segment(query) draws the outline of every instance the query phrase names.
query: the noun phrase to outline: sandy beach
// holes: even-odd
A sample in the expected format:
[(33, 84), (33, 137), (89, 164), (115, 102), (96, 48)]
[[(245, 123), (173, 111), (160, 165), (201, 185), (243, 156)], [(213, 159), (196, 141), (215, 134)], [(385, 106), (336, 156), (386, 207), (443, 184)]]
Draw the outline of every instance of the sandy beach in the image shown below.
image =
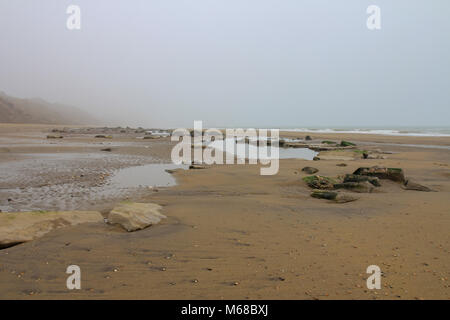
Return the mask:
[[(135, 129), (123, 132), (65, 126), (2, 124), (0, 128), (0, 207), (4, 212), (31, 210), (97, 210), (105, 216), (121, 200), (161, 204), (165, 218), (160, 224), (135, 232), (127, 232), (118, 226), (97, 222), (59, 228), (35, 240), (0, 250), (0, 299), (388, 299), (450, 299), (450, 137), (415, 137), (360, 134), (336, 134), (281, 132), (283, 138), (304, 138), (308, 133), (314, 141), (330, 140), (355, 142), (358, 149), (385, 154), (378, 159), (326, 160), (281, 159), (278, 175), (260, 176), (259, 165), (214, 165), (204, 170), (177, 170), (171, 175), (178, 184), (151, 188), (140, 186), (117, 189), (107, 183), (121, 170), (155, 164), (169, 164), (173, 144), (168, 137), (147, 140)], [(301, 178), (308, 176), (301, 169), (307, 166), (316, 167), (319, 175), (336, 177), (353, 172), (360, 167), (376, 166), (402, 168), (407, 177), (433, 190), (429, 192), (406, 190), (398, 183), (386, 180), (371, 193), (357, 193), (358, 200), (346, 203), (338, 203), (310, 197), (311, 190)], [(66, 267), (74, 264), (80, 266), (82, 273), (82, 289), (70, 291), (66, 287)], [(368, 265), (378, 265), (382, 272), (382, 290), (369, 290), (366, 286)], [(54, 129), (62, 130), (63, 139), (47, 139)], [(113, 136), (107, 139), (95, 138), (101, 132)]]

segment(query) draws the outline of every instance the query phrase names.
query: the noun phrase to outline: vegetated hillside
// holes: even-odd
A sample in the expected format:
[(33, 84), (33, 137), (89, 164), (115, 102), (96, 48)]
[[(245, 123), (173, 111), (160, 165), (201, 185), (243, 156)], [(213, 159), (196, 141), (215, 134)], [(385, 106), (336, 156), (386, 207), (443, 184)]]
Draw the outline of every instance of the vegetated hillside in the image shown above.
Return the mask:
[(26, 99), (17, 98), (9, 96), (2, 92), (0, 92), (0, 123), (24, 123), (47, 124), (63, 124), (72, 125), (91, 124), (97, 121), (87, 113), (75, 107), (60, 104), (50, 103), (40, 98)]

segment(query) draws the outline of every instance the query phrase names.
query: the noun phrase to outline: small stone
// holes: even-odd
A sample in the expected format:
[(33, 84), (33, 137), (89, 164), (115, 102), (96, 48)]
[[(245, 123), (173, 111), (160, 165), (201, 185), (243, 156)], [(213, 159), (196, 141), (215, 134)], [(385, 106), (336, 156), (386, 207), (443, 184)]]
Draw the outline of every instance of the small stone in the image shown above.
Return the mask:
[(301, 171), (306, 173), (309, 174), (314, 174), (318, 172), (319, 170), (317, 168), (311, 167), (305, 167), (301, 169)]

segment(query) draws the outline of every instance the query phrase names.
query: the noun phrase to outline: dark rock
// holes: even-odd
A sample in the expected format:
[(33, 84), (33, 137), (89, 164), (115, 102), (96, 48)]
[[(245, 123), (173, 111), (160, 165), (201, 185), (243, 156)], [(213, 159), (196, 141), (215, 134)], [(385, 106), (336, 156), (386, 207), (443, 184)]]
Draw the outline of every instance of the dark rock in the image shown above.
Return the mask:
[(52, 129), (51, 132), (54, 133), (64, 133), (67, 131), (63, 129)]
[(407, 190), (411, 190), (427, 192), (432, 192), (433, 190), (427, 187), (411, 181), (410, 180), (406, 180), (404, 184), (404, 188)]
[(305, 167), (300, 170), (308, 174), (314, 174), (318, 172), (319, 170), (317, 168), (311, 167)]
[(363, 159), (386, 159), (386, 156), (370, 152), (371, 151), (363, 151), (362, 155), (363, 157)]
[(311, 193), (311, 197), (322, 199), (330, 200), (339, 203), (345, 203), (354, 201), (358, 200), (358, 198), (348, 194), (335, 192), (333, 191), (329, 191), (315, 190)]
[(112, 148), (103, 148), (105, 149), (101, 149), (101, 151), (107, 152), (111, 152), (112, 150)]
[(346, 174), (343, 181), (344, 183), (349, 182), (363, 182), (367, 181), (373, 185), (377, 187), (381, 186), (380, 182), (378, 177), (365, 176), (352, 174)]
[(352, 202), (358, 200), (358, 198), (352, 195), (344, 193), (339, 193), (335, 200), (335, 202), (339, 203), (343, 203)]
[(308, 176), (303, 178), (303, 182), (304, 180), (308, 186), (315, 189), (321, 189), (319, 190), (328, 189), (334, 189), (334, 187), (335, 181), (331, 178), (323, 176), (316, 175), (314, 176)]
[(354, 192), (363, 193), (370, 193), (373, 191), (373, 187), (370, 183), (366, 181), (367, 182), (346, 182), (342, 183), (334, 184), (334, 188), (337, 189), (346, 189)]
[(405, 179), (403, 170), (400, 168), (388, 168), (375, 166), (370, 168), (368, 167), (361, 167), (356, 170), (353, 174), (356, 175), (361, 175), (377, 177), (380, 179), (388, 179), (393, 181), (398, 182), (404, 183)]
[(355, 146), (356, 146), (356, 144), (346, 141), (342, 140), (340, 144), (340, 146), (344, 147)]
[(341, 167), (345, 167), (348, 165), (344, 163), (338, 163), (340, 164), (336, 164), (336, 166)]
[(207, 169), (208, 167), (208, 166), (196, 164), (193, 164), (189, 166), (189, 169)]
[(190, 130), (190, 133), (191, 137), (197, 136), (201, 136), (203, 135), (203, 131), (197, 130)]
[(303, 142), (284, 142), (283, 145), (283, 147), (288, 148), (307, 148), (308, 146), (309, 145)]
[(315, 156), (313, 159), (313, 161), (318, 161), (321, 159), (319, 157)]
[(63, 137), (64, 136), (58, 135), (47, 135), (47, 139), (62, 139)]
[(311, 192), (311, 197), (318, 198), (318, 199), (335, 200), (338, 194), (337, 192), (329, 191), (316, 191), (318, 190)]
[(308, 141), (312, 140), (311, 136), (307, 135), (305, 138), (306, 141)]

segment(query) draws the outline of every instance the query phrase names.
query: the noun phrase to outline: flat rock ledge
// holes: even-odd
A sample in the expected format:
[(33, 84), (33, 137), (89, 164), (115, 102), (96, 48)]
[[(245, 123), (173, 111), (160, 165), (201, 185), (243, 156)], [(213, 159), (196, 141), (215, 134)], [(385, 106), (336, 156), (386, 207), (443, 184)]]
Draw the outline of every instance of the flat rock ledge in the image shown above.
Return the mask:
[(160, 213), (160, 211), (162, 208), (160, 205), (152, 203), (135, 203), (123, 202), (118, 205), (109, 213), (108, 220), (109, 224), (117, 224), (129, 232), (140, 230), (159, 223), (162, 219), (167, 217)]
[(94, 211), (64, 211), (58, 212), (38, 211), (32, 212), (0, 212), (0, 249), (7, 248), (22, 243), (34, 240), (48, 233), (53, 230), (63, 227), (77, 225), (82, 223), (97, 222), (103, 222), (103, 218), (100, 212)]
[(359, 198), (353, 195), (345, 193), (341, 193), (332, 191), (317, 190), (313, 190), (311, 194), (311, 197), (319, 199), (324, 199), (336, 202), (337, 203), (343, 203), (352, 202), (358, 200)]

